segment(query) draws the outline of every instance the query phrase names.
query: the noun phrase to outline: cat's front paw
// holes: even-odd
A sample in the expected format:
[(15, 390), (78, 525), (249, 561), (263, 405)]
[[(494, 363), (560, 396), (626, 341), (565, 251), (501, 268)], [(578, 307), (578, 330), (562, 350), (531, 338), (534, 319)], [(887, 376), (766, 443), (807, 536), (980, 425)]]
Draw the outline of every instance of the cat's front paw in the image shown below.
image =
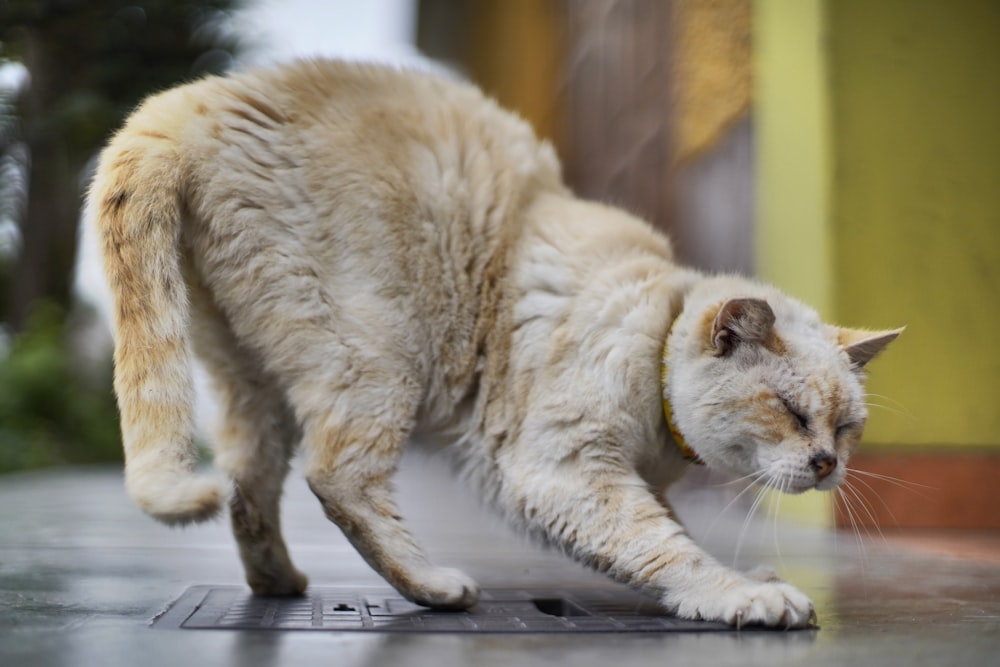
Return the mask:
[(816, 619), (814, 608), (809, 598), (793, 586), (779, 580), (772, 573), (768, 580), (745, 580), (728, 588), (707, 594), (693, 595), (674, 606), (679, 616), (694, 619), (720, 621), (739, 627), (751, 625), (785, 628), (804, 628), (814, 623)]
[(437, 609), (461, 610), (474, 606), (479, 599), (479, 586), (475, 581), (459, 570), (450, 568), (430, 567), (413, 574), (408, 590), (401, 590), (409, 599), (420, 605)]

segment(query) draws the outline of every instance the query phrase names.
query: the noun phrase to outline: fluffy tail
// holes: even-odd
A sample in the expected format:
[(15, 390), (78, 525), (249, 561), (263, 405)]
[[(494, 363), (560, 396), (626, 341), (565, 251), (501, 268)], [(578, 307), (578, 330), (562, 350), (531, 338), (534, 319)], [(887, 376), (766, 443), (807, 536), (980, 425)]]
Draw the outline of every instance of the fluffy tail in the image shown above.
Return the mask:
[(119, 407), (126, 464), (125, 473), (127, 493), (144, 512), (170, 525), (203, 521), (217, 514), (227, 495), (223, 482), (194, 474), (197, 453), (193, 438), (193, 388), (188, 329), (189, 310), (187, 292), (180, 264), (181, 172), (168, 138), (162, 134), (125, 131), (118, 135), (104, 152), (87, 201), (87, 223), (95, 225), (113, 304), (114, 359), (115, 363), (114, 385)]

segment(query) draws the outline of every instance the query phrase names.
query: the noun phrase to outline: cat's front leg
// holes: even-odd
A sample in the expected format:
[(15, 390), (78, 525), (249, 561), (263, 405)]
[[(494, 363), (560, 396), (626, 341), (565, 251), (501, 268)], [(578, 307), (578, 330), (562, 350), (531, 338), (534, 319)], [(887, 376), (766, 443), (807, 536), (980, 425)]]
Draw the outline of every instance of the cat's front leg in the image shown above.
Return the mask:
[(578, 560), (620, 581), (657, 597), (664, 608), (684, 618), (726, 622), (735, 626), (754, 625), (788, 628), (807, 627), (815, 618), (812, 603), (804, 593), (773, 576), (759, 577), (738, 572), (721, 564), (692, 541), (664, 504), (659, 502), (639, 476), (622, 472), (585, 470), (564, 467), (535, 477), (532, 483), (518, 485), (523, 496), (515, 501), (531, 528)]

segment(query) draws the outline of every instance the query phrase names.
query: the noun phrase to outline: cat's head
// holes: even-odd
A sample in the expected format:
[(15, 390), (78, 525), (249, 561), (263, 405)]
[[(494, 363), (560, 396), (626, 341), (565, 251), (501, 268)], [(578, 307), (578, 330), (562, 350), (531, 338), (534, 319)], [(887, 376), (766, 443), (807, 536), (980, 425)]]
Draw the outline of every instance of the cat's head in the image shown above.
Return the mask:
[(670, 403), (674, 425), (689, 446), (711, 468), (743, 476), (756, 476), (758, 481), (793, 494), (813, 488), (829, 491), (845, 478), (848, 459), (859, 442), (867, 417), (863, 372), (865, 365), (897, 337), (903, 329), (877, 332), (841, 328), (823, 323), (815, 311), (773, 288), (732, 278), (719, 277), (707, 281), (691, 293), (671, 331), (667, 348), (665, 397)]

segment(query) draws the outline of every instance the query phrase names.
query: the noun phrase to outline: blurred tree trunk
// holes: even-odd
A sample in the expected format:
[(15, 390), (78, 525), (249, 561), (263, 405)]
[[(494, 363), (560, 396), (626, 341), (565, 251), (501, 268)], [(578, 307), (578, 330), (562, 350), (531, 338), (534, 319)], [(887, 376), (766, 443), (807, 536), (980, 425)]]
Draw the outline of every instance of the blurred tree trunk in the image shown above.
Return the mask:
[(73, 67), (56, 65), (48, 48), (48, 36), (36, 29), (28, 29), (23, 36), (23, 63), (30, 74), (30, 84), (24, 91), (22, 120), (24, 137), (30, 156), (26, 212), (21, 222), (22, 243), (10, 289), (8, 321), (15, 331), (23, 329), (34, 306), (44, 300), (60, 306), (61, 312), (68, 312), (77, 240), (77, 227), (80, 197), (79, 174), (86, 160), (85, 156), (74, 154), (71, 143), (59, 123), (52, 122), (46, 111), (55, 108), (60, 94), (73, 85), (65, 79)]

